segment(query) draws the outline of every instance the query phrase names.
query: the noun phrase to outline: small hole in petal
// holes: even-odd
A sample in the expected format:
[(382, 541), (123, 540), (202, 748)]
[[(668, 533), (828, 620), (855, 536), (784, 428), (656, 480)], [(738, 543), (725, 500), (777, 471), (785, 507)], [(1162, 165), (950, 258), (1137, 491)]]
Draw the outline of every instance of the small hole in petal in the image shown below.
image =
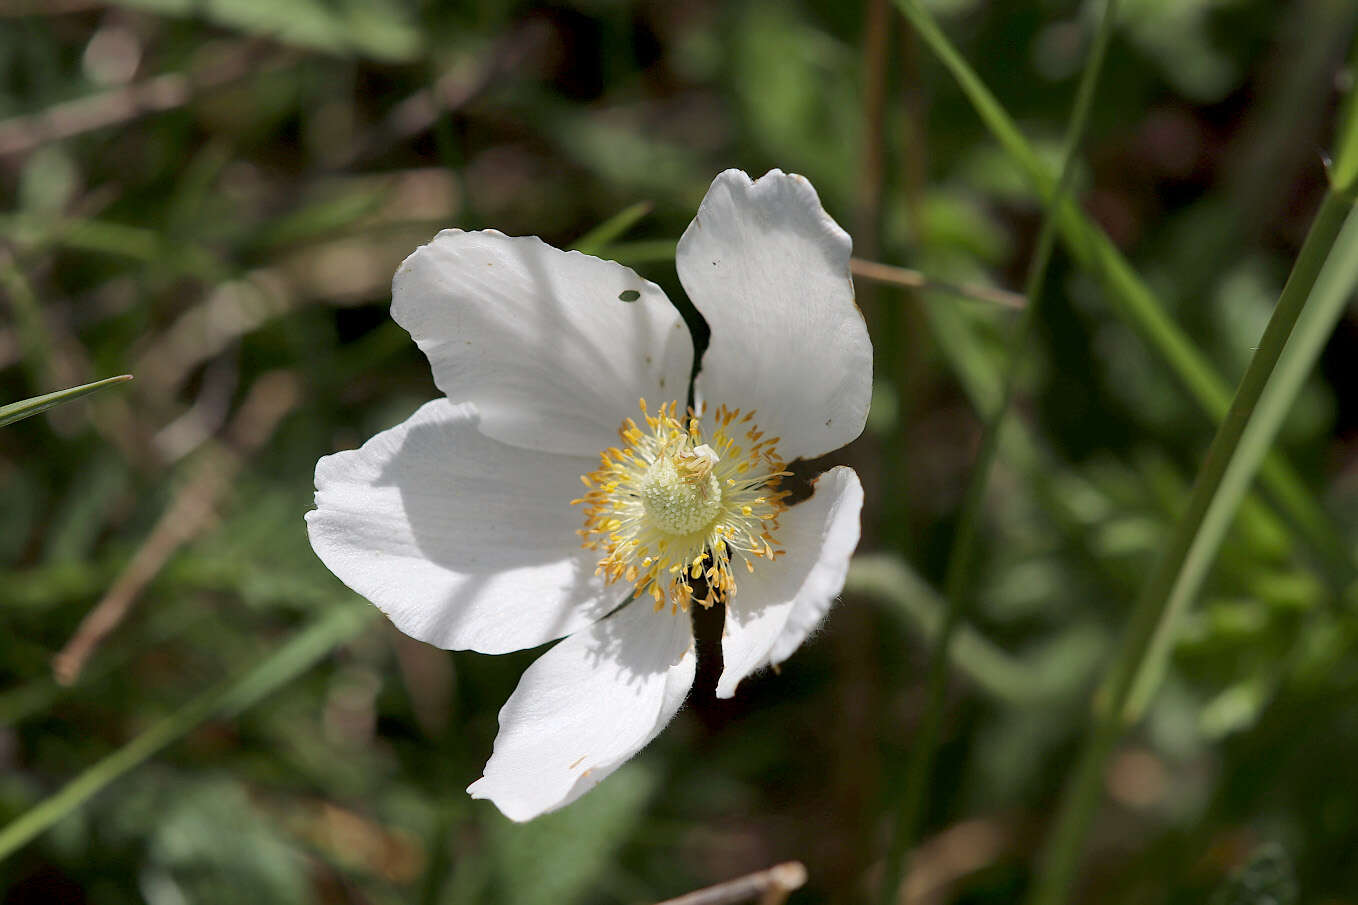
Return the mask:
[(634, 302), (640, 298), (640, 293), (635, 290), (625, 290), (618, 295), (620, 301), (629, 303)]

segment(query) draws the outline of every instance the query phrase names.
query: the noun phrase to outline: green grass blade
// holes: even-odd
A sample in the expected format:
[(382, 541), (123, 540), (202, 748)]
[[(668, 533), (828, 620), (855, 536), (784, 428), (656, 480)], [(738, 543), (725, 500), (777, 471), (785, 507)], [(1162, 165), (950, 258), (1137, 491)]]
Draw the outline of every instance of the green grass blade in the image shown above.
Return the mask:
[[(1101, 796), (1103, 769), (1129, 718), (1135, 718), (1153, 693), (1162, 672), (1176, 623), (1202, 585), (1235, 513), (1287, 413), (1358, 282), (1358, 215), (1345, 197), (1332, 190), (1322, 203), (1287, 283), (1226, 416), (1212, 442), (1184, 512), (1138, 599), (1121, 645), (1096, 695), (1094, 718), (1077, 768), (1070, 782), (1029, 901), (1035, 905), (1059, 905), (1067, 899), (1085, 839)], [(1335, 187), (1346, 194), (1354, 186), (1350, 184)]]
[(630, 230), (653, 209), (653, 204), (644, 201), (629, 206), (593, 228), (573, 244), (572, 248), (586, 254), (599, 255)]
[(125, 745), (85, 770), (60, 790), (0, 829), (0, 860), (5, 859), (122, 776), (210, 718), (234, 716), (279, 689), (308, 669), (335, 647), (355, 636), (369, 621), (375, 611), (372, 607), (350, 605), (336, 608), (242, 674), (220, 686), (197, 697)]
[[(1231, 399), (1229, 385), (1165, 312), (1165, 306), (1101, 229), (1068, 200), (1060, 205), (1059, 232), (1073, 258), (1100, 279), (1117, 313), (1132, 325), (1164, 360), (1203, 411), (1219, 422), (1225, 415)], [(1011, 118), (918, 0), (893, 0), (924, 41), (953, 76), (988, 129), (1023, 170), (1041, 198), (1049, 203), (1056, 189), (1056, 179)], [(1351, 555), (1336, 543), (1337, 532), (1306, 486), (1281, 456), (1271, 453), (1260, 470), (1264, 485), (1290, 522), (1300, 530), (1307, 541), (1345, 581), (1353, 575), (1355, 567)], [(1358, 162), (1341, 154), (1339, 164), (1358, 171)]]
[[(1358, 282), (1358, 215), (1349, 203), (1328, 195), (1312, 229), (1322, 241), (1330, 236), (1334, 245), (1318, 276), (1308, 274), (1304, 248), (1277, 308), (1282, 313), (1292, 284), (1311, 275), (1310, 298), (1293, 318), (1294, 325), (1243, 429), (1192, 540), (1170, 593), (1167, 610), (1158, 627), (1129, 699), (1126, 719), (1137, 720), (1160, 682), (1178, 617), (1196, 595), (1232, 522), (1233, 516), (1342, 313)], [(1336, 239), (1331, 234), (1334, 218), (1344, 224)], [(1267, 331), (1260, 345), (1261, 352), (1272, 344)], [(1253, 392), (1246, 382), (1251, 375), (1247, 373), (1239, 393)]]
[(132, 375), (121, 375), (74, 387), (0, 406), (0, 426), (4, 426), (38, 414), (56, 406), (82, 397), (111, 385), (132, 380)]
[(1064, 142), (1061, 175), (1052, 193), (1025, 283), (1026, 305), (1010, 339), (1001, 398), (998, 407), (987, 416), (978, 454), (971, 472), (950, 551), (945, 578), (946, 612), (931, 653), (926, 684), (926, 704), (921, 726), (907, 766), (904, 788), (895, 816), (895, 823), (885, 862), (880, 900), (886, 905), (895, 902), (908, 870), (907, 856), (921, 825), (935, 755), (940, 742), (950, 663), (950, 644), (968, 618), (976, 534), (1004, 425), (1014, 400), (1019, 369), (1039, 316), (1042, 289), (1053, 249), (1060, 213), (1070, 185), (1116, 17), (1117, 0), (1106, 0), (1094, 41), (1078, 87)]

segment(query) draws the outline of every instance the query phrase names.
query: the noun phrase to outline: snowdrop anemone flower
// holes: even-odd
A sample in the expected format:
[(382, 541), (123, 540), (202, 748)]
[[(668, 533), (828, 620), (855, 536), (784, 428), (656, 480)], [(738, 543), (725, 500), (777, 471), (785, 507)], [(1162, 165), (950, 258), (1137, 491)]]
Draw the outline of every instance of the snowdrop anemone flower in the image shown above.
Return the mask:
[(519, 821), (573, 802), (644, 747), (675, 716), (695, 678), (691, 609), (725, 605), (719, 697), (729, 697), (750, 672), (784, 661), (818, 625), (841, 589), (858, 536), (863, 490), (853, 470), (840, 466), (819, 475), (809, 498), (789, 506), (786, 463), (831, 452), (860, 435), (869, 405), (872, 350), (849, 275), (850, 237), (825, 213), (807, 180), (775, 170), (756, 181), (735, 169), (718, 175), (677, 247), (680, 283), (712, 331), (687, 408), (694, 351), (685, 322), (660, 288), (619, 264), (493, 231), (444, 231), (409, 257), (394, 276), (392, 313), (429, 359), (441, 397), (359, 448), (322, 458), (316, 468), (316, 509), (308, 513), (309, 540), (336, 576), (378, 606), (401, 631), (442, 648), (500, 654), (563, 639), (534, 661), (499, 714), (499, 733), (483, 776), (467, 790)]

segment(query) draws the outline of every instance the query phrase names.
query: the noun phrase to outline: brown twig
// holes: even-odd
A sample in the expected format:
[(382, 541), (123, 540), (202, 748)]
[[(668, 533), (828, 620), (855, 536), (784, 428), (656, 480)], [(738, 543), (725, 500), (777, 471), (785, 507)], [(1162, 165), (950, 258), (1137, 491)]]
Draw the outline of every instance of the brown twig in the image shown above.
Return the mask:
[(260, 447), (301, 397), (297, 379), (292, 373), (277, 371), (265, 374), (256, 381), (227, 430), (227, 442), (205, 451), (192, 477), (180, 489), (134, 557), (102, 599), (86, 615), (64, 648), (52, 659), (55, 679), (62, 685), (73, 684), (100, 643), (126, 618), (136, 600), (178, 548), (201, 532), (211, 523), (219, 497), (235, 477), (249, 453)]
[(660, 905), (726, 905), (758, 898), (760, 905), (781, 905), (790, 893), (805, 884), (807, 877), (806, 868), (799, 862), (792, 861), (779, 864), (771, 868), (695, 891), (657, 904)]
[(247, 46), (241, 50), (191, 72), (169, 73), (149, 78), (134, 84), (61, 103), (37, 113), (14, 117), (0, 122), (0, 156), (27, 153), (44, 144), (114, 125), (184, 105), (199, 93), (225, 85), (266, 69), (276, 68), (295, 59), (295, 54), (273, 50), (263, 54), (258, 47)]
[(1021, 294), (1002, 289), (975, 284), (953, 284), (934, 279), (918, 271), (853, 257), (850, 263), (852, 275), (866, 280), (899, 287), (934, 290), (993, 303), (1012, 309), (1022, 309), (1026, 304), (1025, 297)]

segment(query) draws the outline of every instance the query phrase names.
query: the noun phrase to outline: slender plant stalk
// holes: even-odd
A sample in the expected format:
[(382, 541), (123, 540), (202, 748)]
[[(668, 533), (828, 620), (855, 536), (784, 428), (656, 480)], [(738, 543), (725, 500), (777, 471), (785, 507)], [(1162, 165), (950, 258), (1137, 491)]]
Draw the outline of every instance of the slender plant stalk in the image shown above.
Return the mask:
[(927, 786), (940, 740), (950, 661), (950, 647), (958, 630), (968, 618), (970, 599), (969, 578), (973, 572), (976, 532), (998, 449), (1001, 431), (1014, 399), (1020, 367), (1040, 311), (1041, 292), (1055, 242), (1061, 206), (1068, 192), (1116, 17), (1117, 0), (1107, 0), (1076, 95), (1064, 142), (1062, 172), (1051, 194), (1025, 284), (1026, 305), (1011, 336), (1001, 399), (998, 407), (986, 420), (978, 454), (967, 486), (945, 574), (946, 611), (943, 626), (934, 642), (926, 683), (926, 704), (922, 723), (912, 749), (885, 863), (881, 900), (886, 905), (894, 902), (908, 870), (907, 856), (921, 825)]
[(1351, 200), (1358, 181), (1358, 119), (1350, 102), (1339, 131), (1339, 154), (1331, 172), (1332, 186), (1321, 204), (1278, 302), (1197, 477), (1186, 508), (1138, 598), (1121, 645), (1095, 695), (1093, 719), (1075, 772), (1070, 780), (1029, 901), (1033, 905), (1062, 905), (1068, 898), (1090, 825), (1101, 799), (1102, 778), (1106, 762), (1126, 726), (1138, 717), (1158, 687), (1178, 619), (1201, 587), (1233, 517), (1289, 409), (1358, 282), (1358, 215)]
[[(1163, 303), (1139, 276), (1104, 232), (1068, 200), (1058, 206), (1060, 235), (1076, 260), (1100, 279), (1115, 310), (1141, 334), (1153, 351), (1160, 355), (1202, 410), (1218, 423), (1225, 416), (1231, 400), (1229, 385), (1166, 313)], [(985, 125), (1008, 154), (1024, 170), (1038, 195), (1050, 202), (1056, 183), (1047, 165), (1022, 135), (1015, 123), (918, 0), (894, 0), (898, 8), (955, 79)], [(1343, 588), (1358, 572), (1352, 554), (1336, 540), (1340, 535), (1300, 478), (1280, 456), (1271, 453), (1260, 468), (1261, 480), (1278, 506), (1311, 548), (1320, 554), (1332, 585)]]
[(369, 607), (345, 606), (334, 609), (250, 669), (215, 689), (205, 692), (90, 767), (56, 792), (0, 829), (0, 860), (4, 859), (80, 807), (108, 785), (211, 718), (233, 716), (273, 693), (312, 666), (333, 648), (353, 637), (368, 621), (374, 611)]

